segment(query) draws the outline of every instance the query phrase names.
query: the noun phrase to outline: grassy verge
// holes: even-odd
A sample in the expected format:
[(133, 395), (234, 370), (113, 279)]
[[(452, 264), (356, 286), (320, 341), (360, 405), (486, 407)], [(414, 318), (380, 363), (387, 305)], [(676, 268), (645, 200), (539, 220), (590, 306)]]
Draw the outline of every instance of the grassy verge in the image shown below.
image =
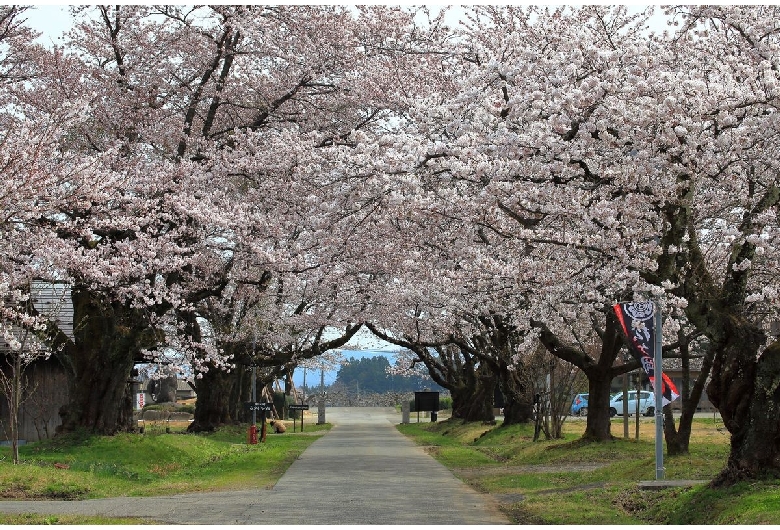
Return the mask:
[[(579, 440), (586, 424), (582, 421), (566, 421), (563, 440), (533, 442), (533, 425), (503, 427), (453, 421), (414, 423), (397, 426), (401, 432), (413, 439), (464, 481), (480, 491), (494, 495), (503, 510), (517, 523), (540, 524), (780, 524), (780, 481), (746, 484), (726, 489), (712, 490), (705, 485), (664, 489), (659, 491), (639, 490), (638, 482), (655, 479), (654, 421), (650, 418), (641, 420), (639, 440), (635, 439), (634, 423), (632, 419), (629, 439), (624, 439), (622, 420), (614, 419), (612, 430), (615, 440), (604, 444), (583, 443)], [(672, 480), (710, 480), (724, 467), (728, 453), (728, 435), (711, 419), (696, 419), (688, 456), (664, 457), (665, 478)]]
[[(780, 481), (743, 484), (719, 491), (700, 486), (651, 491), (639, 490), (638, 481), (655, 479), (654, 427), (652, 419), (642, 419), (639, 440), (634, 439), (633, 419), (629, 439), (622, 439), (622, 421), (613, 419), (614, 441), (602, 444), (584, 444), (579, 440), (585, 425), (583, 421), (566, 421), (563, 440), (533, 442), (533, 425), (502, 427), (443, 420), (399, 425), (398, 430), (413, 439), (474, 489), (494, 495), (503, 510), (518, 524), (780, 524)], [(264, 444), (248, 445), (246, 427), (226, 428), (212, 434), (183, 434), (183, 428), (149, 425), (143, 435), (120, 435), (112, 437), (73, 436), (21, 446), (21, 465), (12, 465), (8, 447), (0, 448), (0, 499), (80, 499), (271, 487), (291, 464), (329, 425), (308, 424), (304, 433), (269, 434)], [(728, 452), (728, 435), (712, 420), (696, 419), (689, 456), (665, 457), (665, 478), (710, 480), (724, 466)], [(0, 524), (150, 524), (147, 520), (56, 515), (0, 514)]]
[(29, 514), (0, 514), (0, 525), (109, 525), (116, 525), (120, 524), (135, 525), (146, 525), (155, 524), (147, 519), (135, 518), (127, 518), (105, 517), (100, 516), (94, 517), (90, 517), (71, 515), (51, 515)]
[[(278, 480), (293, 461), (331, 425), (306, 425), (304, 433), (294, 433), (291, 423), (285, 435), (268, 434), (265, 443), (247, 444), (247, 427), (227, 427), (210, 434), (186, 434), (183, 426), (147, 428), (144, 434), (120, 434), (112, 437), (72, 435), (20, 446), (20, 464), (13, 465), (8, 447), (0, 447), (0, 500), (69, 500), (129, 496), (171, 495), (177, 493), (270, 487)], [(141, 524), (123, 519), (113, 521), (107, 518), (80, 518), (68, 516), (49, 516), (0, 514), (0, 524), (113, 524)]]

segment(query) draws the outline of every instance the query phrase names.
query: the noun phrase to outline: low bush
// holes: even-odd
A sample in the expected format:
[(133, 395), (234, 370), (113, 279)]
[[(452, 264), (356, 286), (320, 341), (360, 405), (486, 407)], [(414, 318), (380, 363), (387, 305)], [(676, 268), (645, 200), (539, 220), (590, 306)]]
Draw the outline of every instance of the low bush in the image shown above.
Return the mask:
[(163, 403), (165, 404), (155, 404), (145, 405), (142, 410), (143, 411), (179, 412), (194, 414), (195, 410), (195, 406), (192, 404), (190, 404)]

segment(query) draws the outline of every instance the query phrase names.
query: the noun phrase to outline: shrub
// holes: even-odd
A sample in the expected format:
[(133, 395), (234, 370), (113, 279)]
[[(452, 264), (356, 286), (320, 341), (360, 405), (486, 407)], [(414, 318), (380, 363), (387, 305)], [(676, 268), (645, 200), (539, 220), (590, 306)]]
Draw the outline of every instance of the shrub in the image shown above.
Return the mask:
[(166, 403), (164, 404), (153, 404), (145, 405), (142, 410), (145, 411), (153, 411), (176, 412), (183, 412), (191, 414), (194, 414), (195, 410), (195, 405), (189, 404), (180, 405), (173, 403)]

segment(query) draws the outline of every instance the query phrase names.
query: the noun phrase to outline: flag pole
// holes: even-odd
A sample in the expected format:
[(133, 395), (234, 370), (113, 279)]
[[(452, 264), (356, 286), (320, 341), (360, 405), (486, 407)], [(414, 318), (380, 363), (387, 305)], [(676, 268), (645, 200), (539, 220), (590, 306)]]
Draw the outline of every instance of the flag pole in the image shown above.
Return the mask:
[[(629, 342), (629, 351), (640, 361), (648, 376), (652, 378), (655, 402), (656, 436), (656, 480), (664, 478), (663, 453), (663, 404), (666, 398), (669, 403), (679, 397), (679, 393), (671, 379), (664, 380), (662, 361), (662, 348), (663, 344), (661, 302), (660, 298), (639, 303), (619, 302), (613, 306), (619, 322)], [(650, 332), (651, 322), (654, 329), (654, 335)], [(668, 393), (664, 399), (664, 387)], [(654, 354), (649, 354), (652, 348)], [(628, 321), (631, 317), (630, 328)]]
[(660, 300), (657, 300), (655, 304), (655, 335), (654, 368), (655, 425), (656, 475), (656, 480), (664, 479), (663, 450), (663, 414), (662, 410), (663, 406), (662, 397), (663, 376), (662, 359), (662, 320)]

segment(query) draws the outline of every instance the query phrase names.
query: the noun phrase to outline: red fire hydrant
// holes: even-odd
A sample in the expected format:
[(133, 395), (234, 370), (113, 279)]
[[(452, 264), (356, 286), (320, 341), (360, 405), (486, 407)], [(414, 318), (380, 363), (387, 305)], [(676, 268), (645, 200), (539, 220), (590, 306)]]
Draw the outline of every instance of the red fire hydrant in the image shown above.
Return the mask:
[(257, 436), (257, 428), (254, 424), (249, 427), (248, 434), (248, 444), (256, 444), (258, 443)]

